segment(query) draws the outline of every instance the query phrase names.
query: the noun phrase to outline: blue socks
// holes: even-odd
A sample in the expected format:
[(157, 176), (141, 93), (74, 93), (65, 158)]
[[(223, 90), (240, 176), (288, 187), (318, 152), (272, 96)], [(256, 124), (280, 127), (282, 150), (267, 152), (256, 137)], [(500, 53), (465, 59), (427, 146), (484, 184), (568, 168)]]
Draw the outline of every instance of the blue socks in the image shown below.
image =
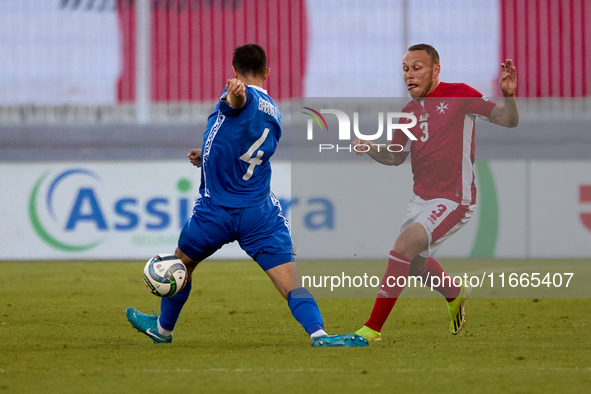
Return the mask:
[(294, 317), (304, 328), (309, 335), (324, 329), (323, 320), (317, 304), (313, 297), (306, 288), (298, 288), (289, 292), (287, 296), (288, 305)]
[(166, 298), (162, 298), (161, 303), (161, 314), (159, 320), (160, 326), (164, 329), (169, 331), (173, 330), (182, 309), (190, 294), (192, 286), (192, 281), (191, 279), (179, 293), (172, 297)]

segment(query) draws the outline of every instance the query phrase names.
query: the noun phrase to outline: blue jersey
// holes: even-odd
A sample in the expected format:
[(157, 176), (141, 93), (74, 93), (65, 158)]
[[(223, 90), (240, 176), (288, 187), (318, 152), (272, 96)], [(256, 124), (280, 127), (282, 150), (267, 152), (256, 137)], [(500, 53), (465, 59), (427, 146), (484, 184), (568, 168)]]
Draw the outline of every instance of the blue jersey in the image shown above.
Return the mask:
[(212, 114), (209, 116), (202, 149), (202, 160), (200, 193), (203, 197), (210, 198), (213, 203), (220, 206), (235, 208), (249, 207), (263, 203), (269, 198), (271, 173), (270, 158), (274, 153), (281, 135), (280, 114), (275, 103), (265, 90), (256, 86), (248, 85), (246, 89), (246, 103), (241, 109), (234, 109), (225, 101), (226, 89), (223, 93)]

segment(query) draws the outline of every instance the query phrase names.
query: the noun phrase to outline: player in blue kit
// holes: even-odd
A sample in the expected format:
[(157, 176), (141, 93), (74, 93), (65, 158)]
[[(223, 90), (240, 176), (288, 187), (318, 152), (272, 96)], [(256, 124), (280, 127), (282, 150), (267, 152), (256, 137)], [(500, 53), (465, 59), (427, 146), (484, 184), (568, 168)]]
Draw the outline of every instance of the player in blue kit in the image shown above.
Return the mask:
[(127, 318), (136, 329), (150, 337), (156, 343), (168, 343), (172, 341), (172, 332), (192, 288), (192, 275), (197, 264), (210, 256), (225, 244), (237, 240), (243, 250), (260, 265), (286, 300), (293, 315), (311, 337), (311, 345), (317, 347), (339, 347), (367, 346), (367, 339), (354, 334), (328, 336), (317, 304), (308, 290), (302, 287), (293, 259), (293, 248), (288, 220), (283, 216), (280, 203), (270, 190), (271, 168), (269, 160), (274, 153), (281, 135), (281, 116), (275, 103), (262, 87), (269, 74), (265, 51), (255, 43), (235, 48), (233, 59), (234, 78), (229, 80), (213, 112), (209, 117), (202, 148), (191, 150), (188, 155), (192, 164), (201, 168), (200, 198), (195, 203), (191, 217), (182, 228), (175, 254), (186, 264), (189, 282), (176, 296), (161, 299), (161, 315), (146, 315), (132, 308), (126, 310)]

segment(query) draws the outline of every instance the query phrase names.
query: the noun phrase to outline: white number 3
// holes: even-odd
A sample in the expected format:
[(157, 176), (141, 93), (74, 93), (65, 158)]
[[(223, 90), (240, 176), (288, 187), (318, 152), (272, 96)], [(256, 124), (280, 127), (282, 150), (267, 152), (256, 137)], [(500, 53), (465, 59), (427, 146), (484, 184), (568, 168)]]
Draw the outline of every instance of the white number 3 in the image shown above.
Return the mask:
[(240, 160), (250, 164), (246, 172), (242, 178), (244, 180), (248, 180), (252, 177), (255, 166), (262, 164), (261, 156), (262, 157), (264, 153), (262, 150), (259, 150), (254, 157), (252, 156), (257, 149), (263, 144), (267, 137), (270, 129), (266, 127), (261, 137), (256, 141), (253, 144), (248, 150), (247, 152), (240, 156)]
[(426, 122), (421, 122), (420, 125), (420, 127), (423, 131), (423, 137), (422, 135), (420, 139), (422, 142), (426, 142), (427, 141), (429, 137), (428, 128), (428, 123)]

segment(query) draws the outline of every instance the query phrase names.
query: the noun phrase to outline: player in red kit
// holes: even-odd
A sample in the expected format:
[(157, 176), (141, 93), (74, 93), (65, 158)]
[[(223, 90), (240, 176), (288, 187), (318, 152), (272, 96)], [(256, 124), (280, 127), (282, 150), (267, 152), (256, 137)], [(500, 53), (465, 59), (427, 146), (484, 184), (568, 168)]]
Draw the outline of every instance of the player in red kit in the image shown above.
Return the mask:
[(417, 124), (410, 129), (416, 140), (412, 139), (400, 130), (395, 131), (391, 144), (404, 148), (398, 152), (392, 152), (368, 141), (356, 139), (352, 145), (365, 145), (371, 147), (359, 149), (358, 155), (367, 154), (381, 164), (396, 166), (402, 164), (410, 153), (414, 183), (413, 192), (404, 223), (391, 251), (387, 269), (381, 284), (370, 318), (356, 334), (364, 336), (370, 340), (380, 340), (382, 328), (403, 288), (396, 285), (390, 277), (420, 276), (425, 283), (438, 291), (446, 298), (450, 317), (449, 329), (453, 335), (459, 333), (464, 324), (464, 306), (471, 289), (463, 284), (457, 286), (431, 255), (442, 243), (466, 224), (472, 215), (476, 200), (476, 189), (473, 175), (475, 119), (479, 116), (493, 123), (507, 127), (517, 127), (519, 120), (519, 113), (515, 99), (516, 83), (516, 71), (512, 60), (508, 59), (501, 66), (500, 88), (505, 98), (504, 105), (498, 105), (489, 101), (478, 91), (463, 83), (445, 83), (439, 81), (440, 66), (438, 52), (431, 45), (419, 44), (410, 47), (403, 59), (403, 75), (407, 88), (413, 100), (406, 105), (402, 112), (411, 113), (417, 118)]

